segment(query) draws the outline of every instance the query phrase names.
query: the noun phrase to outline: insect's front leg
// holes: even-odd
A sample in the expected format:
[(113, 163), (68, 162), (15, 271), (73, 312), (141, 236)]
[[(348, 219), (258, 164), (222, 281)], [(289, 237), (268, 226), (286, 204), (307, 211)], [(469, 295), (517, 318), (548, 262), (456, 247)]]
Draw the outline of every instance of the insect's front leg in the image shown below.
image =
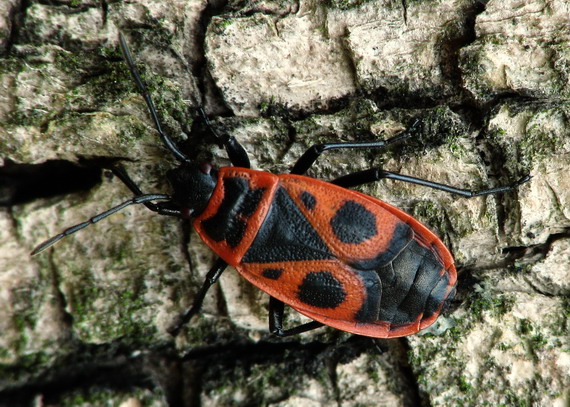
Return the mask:
[(201, 288), (196, 295), (192, 305), (179, 315), (178, 320), (167, 331), (173, 336), (177, 336), (184, 325), (195, 315), (200, 311), (205, 297), (211, 286), (217, 281), (228, 265), (225, 261), (220, 258), (219, 257), (207, 274), (204, 282)]
[[(107, 168), (122, 182), (124, 183), (135, 196), (145, 195), (138, 186), (132, 179), (122, 165), (112, 165)], [(144, 202), (142, 203), (150, 210), (159, 214), (172, 216), (182, 218), (181, 210), (171, 206), (165, 206), (164, 204), (168, 205), (168, 202), (164, 203)]]
[(250, 161), (248, 156), (243, 146), (238, 142), (236, 138), (227, 134), (219, 134), (212, 125), (202, 107), (201, 106), (198, 110), (204, 122), (209, 130), (216, 139), (219, 144), (224, 147), (233, 166), (245, 168), (251, 168)]

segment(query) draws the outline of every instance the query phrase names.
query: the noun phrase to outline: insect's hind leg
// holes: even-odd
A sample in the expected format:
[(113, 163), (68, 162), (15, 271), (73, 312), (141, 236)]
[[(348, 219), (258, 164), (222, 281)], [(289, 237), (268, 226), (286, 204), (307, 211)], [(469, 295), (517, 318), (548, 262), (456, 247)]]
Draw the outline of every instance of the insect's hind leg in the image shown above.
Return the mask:
[(317, 321), (312, 321), (295, 327), (290, 329), (284, 330), (283, 327), (284, 303), (274, 297), (270, 297), (269, 308), (269, 331), (279, 337), (286, 337), (306, 332), (323, 326), (323, 324)]
[(320, 155), (327, 151), (335, 149), (360, 149), (381, 148), (385, 148), (394, 143), (402, 141), (410, 137), (421, 121), (417, 120), (409, 127), (390, 139), (367, 142), (352, 142), (336, 143), (316, 144), (311, 146), (297, 161), (291, 170), (292, 174), (302, 175), (313, 165)]
[(522, 184), (530, 180), (531, 175), (525, 175), (515, 182), (509, 185), (479, 190), (472, 190), (459, 188), (448, 185), (435, 182), (410, 176), (384, 170), (380, 168), (373, 168), (367, 170), (355, 172), (332, 180), (331, 183), (348, 188), (377, 181), (386, 178), (424, 186), (469, 198), (478, 196), (482, 196), (507, 192), (512, 191)]

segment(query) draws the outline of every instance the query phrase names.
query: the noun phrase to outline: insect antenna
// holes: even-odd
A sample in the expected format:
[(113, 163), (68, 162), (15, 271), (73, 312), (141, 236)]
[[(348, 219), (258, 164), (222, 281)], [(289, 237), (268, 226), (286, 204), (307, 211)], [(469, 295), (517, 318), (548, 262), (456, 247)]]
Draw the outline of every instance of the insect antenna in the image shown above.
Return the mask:
[(65, 237), (70, 235), (115, 213), (123, 209), (128, 206), (135, 204), (143, 204), (150, 201), (159, 200), (171, 200), (170, 195), (160, 194), (148, 194), (144, 195), (140, 195), (133, 198), (111, 208), (93, 217), (88, 220), (70, 227), (40, 244), (31, 252), (32, 256), (37, 254), (43, 251)]
[(191, 162), (190, 158), (181, 151), (180, 150), (169, 136), (163, 132), (158, 115), (150, 94), (135, 64), (125, 39), (122, 33), (119, 33), (119, 41), (123, 54), (132, 76), (137, 85), (139, 92), (144, 99), (146, 103), (152, 119), (161, 139), (164, 144), (173, 154), (178, 161), (183, 162)]

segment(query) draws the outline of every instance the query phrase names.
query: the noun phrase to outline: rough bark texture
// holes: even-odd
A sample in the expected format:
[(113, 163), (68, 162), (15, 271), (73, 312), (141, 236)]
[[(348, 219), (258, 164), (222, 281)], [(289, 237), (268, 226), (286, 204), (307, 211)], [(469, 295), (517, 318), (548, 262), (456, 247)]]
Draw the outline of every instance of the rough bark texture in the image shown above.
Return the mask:
[[(0, 405), (241, 406), (414, 406), (485, 405), (566, 406), (570, 398), (570, 321), (570, 10), (567, 0), (328, 1), (246, 1), (164, 0), (146, 1), (70, 0), (52, 1), (4, 0), (0, 7), (0, 211)], [(165, 128), (193, 155), (211, 158), (220, 165), (227, 163), (222, 150), (209, 146), (195, 109), (203, 103), (217, 131), (232, 134), (246, 147), (255, 168), (282, 173), (314, 142), (387, 139), (419, 118), (417, 138), (387, 151), (331, 152), (319, 159), (309, 175), (325, 179), (375, 166), (457, 186), (475, 188), (507, 184), (530, 172), (534, 178), (511, 194), (466, 200), (414, 185), (385, 181), (363, 187), (363, 191), (405, 209), (436, 231), (453, 251), (461, 276), (454, 308), (425, 334), (397, 340), (372, 340), (325, 328), (293, 338), (277, 339), (267, 333), (267, 297), (228, 269), (206, 299), (203, 311), (175, 341), (165, 332), (180, 310), (189, 304), (215, 256), (193, 234), (189, 250), (194, 268), (187, 267), (183, 227), (174, 219), (156, 215), (141, 207), (132, 207), (66, 239), (52, 249), (33, 258), (28, 254), (37, 243), (132, 196), (125, 186), (101, 169), (120, 161), (145, 192), (170, 192), (163, 174), (176, 163), (158, 139), (145, 106), (130, 77), (118, 47), (118, 31), (123, 32), (151, 90)], [(288, 325), (302, 320), (290, 312)]]

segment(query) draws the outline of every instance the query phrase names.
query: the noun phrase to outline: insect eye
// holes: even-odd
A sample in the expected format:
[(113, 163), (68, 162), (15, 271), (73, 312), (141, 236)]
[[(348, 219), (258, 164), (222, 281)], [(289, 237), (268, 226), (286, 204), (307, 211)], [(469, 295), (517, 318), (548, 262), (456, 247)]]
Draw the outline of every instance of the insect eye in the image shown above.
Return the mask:
[(199, 164), (199, 168), (201, 172), (207, 175), (209, 175), (213, 167), (209, 162), (203, 162)]

